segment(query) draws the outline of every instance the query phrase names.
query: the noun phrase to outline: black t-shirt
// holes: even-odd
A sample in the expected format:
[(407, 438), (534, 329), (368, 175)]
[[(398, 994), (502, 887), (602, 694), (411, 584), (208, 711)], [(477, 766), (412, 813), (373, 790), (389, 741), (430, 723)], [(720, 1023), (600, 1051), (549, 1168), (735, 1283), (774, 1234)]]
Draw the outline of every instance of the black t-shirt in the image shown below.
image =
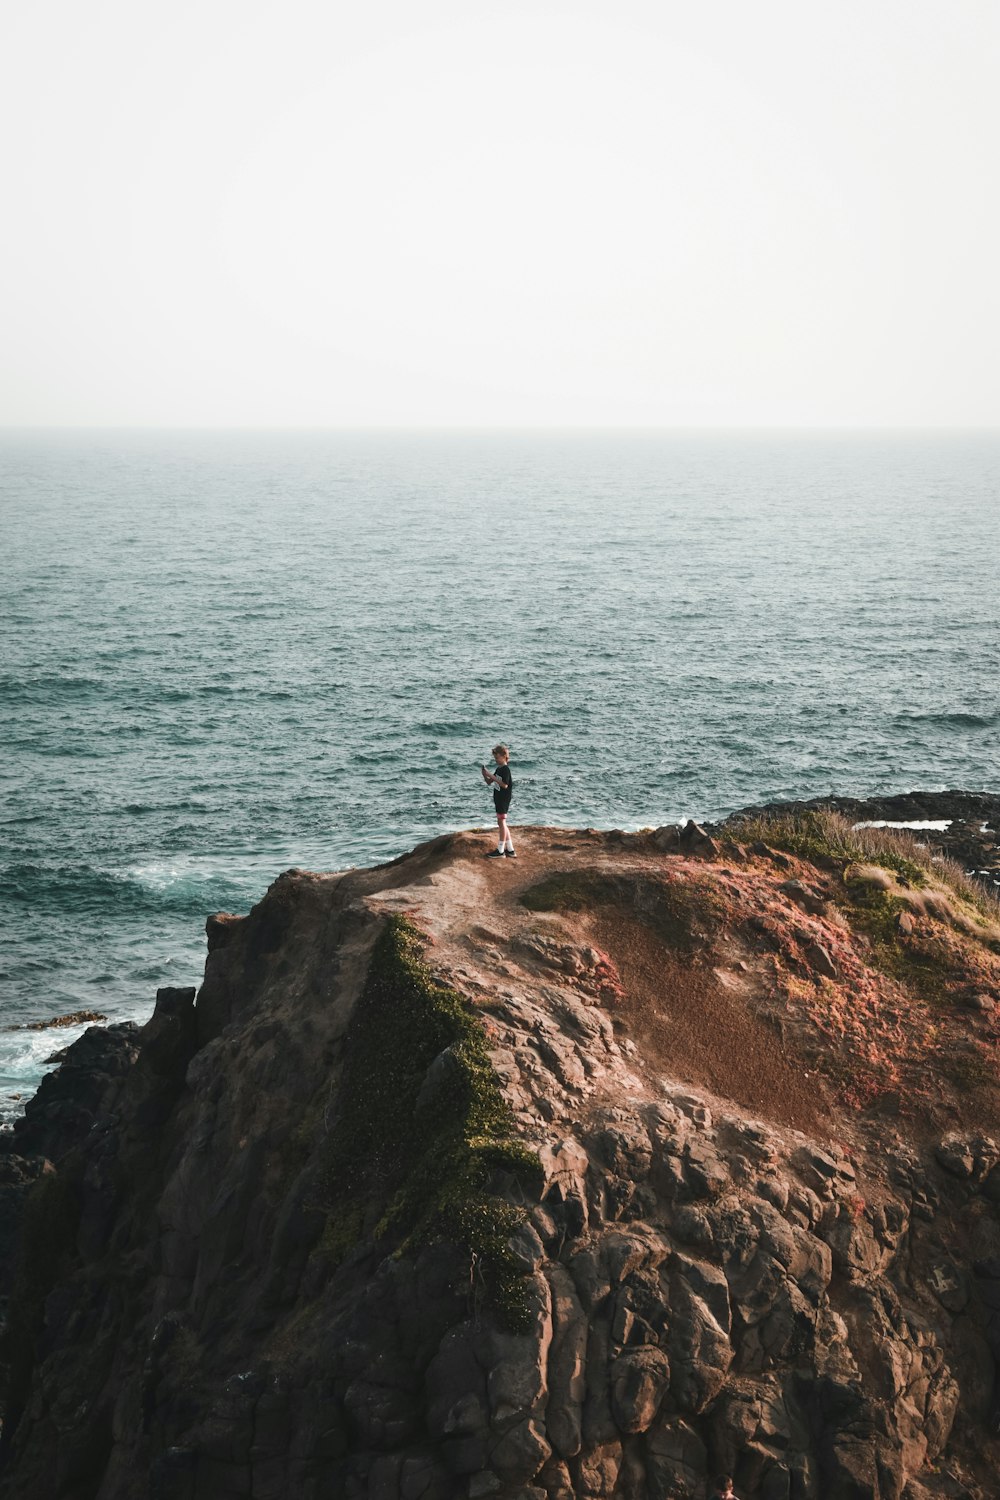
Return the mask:
[(506, 812), (510, 804), (513, 784), (511, 772), (508, 765), (501, 765), (493, 772), (494, 778), (494, 802), (497, 812)]

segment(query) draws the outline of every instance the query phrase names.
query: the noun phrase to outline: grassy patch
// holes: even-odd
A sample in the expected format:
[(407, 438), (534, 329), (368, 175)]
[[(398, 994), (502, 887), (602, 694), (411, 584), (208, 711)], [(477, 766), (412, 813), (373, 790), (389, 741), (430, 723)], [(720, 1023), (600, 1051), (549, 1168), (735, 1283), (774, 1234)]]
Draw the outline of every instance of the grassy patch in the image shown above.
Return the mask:
[(934, 864), (935, 873), (967, 907), (971, 908), (971, 914), (978, 927), (987, 929), (992, 925), (994, 932), (1000, 920), (1000, 898), (981, 883), (965, 873), (961, 865), (952, 856), (944, 856)]
[(843, 904), (855, 919), (855, 924), (863, 929), (871, 937), (881, 942), (894, 942), (898, 935), (898, 920), (901, 913), (910, 909), (904, 898), (870, 881), (848, 878), (843, 887)]
[(915, 886), (927, 885), (931, 860), (912, 837), (903, 832), (884, 829), (855, 829), (847, 818), (832, 812), (810, 811), (802, 814), (750, 817), (731, 827), (732, 836), (744, 844), (761, 840), (775, 848), (811, 861), (827, 859), (857, 863), (869, 863), (894, 871)]
[(448, 1238), (466, 1249), (483, 1278), (496, 1311), (511, 1328), (523, 1325), (527, 1313), (523, 1287), (507, 1242), (524, 1213), (493, 1190), (495, 1175), (500, 1171), (535, 1177), (539, 1161), (516, 1137), (513, 1120), (490, 1061), (486, 1037), (479, 1019), (457, 992), (437, 986), (423, 961), (419, 933), (401, 917), (391, 916), (375, 946), (364, 991), (358, 1002), (348, 1030), (336, 1119), (328, 1141), (328, 1180), (332, 1198), (325, 1241), (344, 1253), (359, 1237), (370, 1206), (385, 1207), (376, 1233), (397, 1236), (402, 1251), (437, 1238)]
[(1000, 921), (1000, 901), (966, 873), (952, 857), (936, 857), (906, 829), (855, 828), (848, 818), (834, 812), (812, 810), (802, 814), (761, 815), (730, 825), (730, 836), (745, 844), (760, 839), (776, 848), (811, 861), (826, 860), (873, 864), (891, 871), (914, 887), (923, 887), (934, 881), (945, 885), (979, 919), (994, 923)]
[(854, 928), (864, 933), (871, 941), (871, 955), (875, 966), (926, 1001), (940, 1002), (949, 998), (950, 987), (962, 977), (961, 959), (940, 936), (915, 938), (901, 936), (898, 926), (899, 913), (910, 910), (905, 899), (865, 880), (847, 880), (841, 904)]

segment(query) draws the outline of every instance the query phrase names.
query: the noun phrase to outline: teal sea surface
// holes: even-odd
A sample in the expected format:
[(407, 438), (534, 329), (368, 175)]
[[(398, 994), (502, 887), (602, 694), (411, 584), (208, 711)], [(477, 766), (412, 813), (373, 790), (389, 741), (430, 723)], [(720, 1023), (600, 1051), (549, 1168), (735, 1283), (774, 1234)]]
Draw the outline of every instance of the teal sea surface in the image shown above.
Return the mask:
[(1000, 435), (993, 433), (321, 433), (9, 431), (0, 435), (3, 613), (0, 857), (0, 1114), (14, 1112), (68, 1032), (12, 1029), (84, 1007), (118, 1020), (147, 1018), (157, 986), (199, 982), (207, 912), (246, 909), (286, 866), (332, 869), (391, 858), (439, 831), (491, 822), (491, 799), (476, 769), (499, 738), (511, 744), (517, 822), (637, 828), (774, 798), (951, 787), (997, 790), (1000, 509)]

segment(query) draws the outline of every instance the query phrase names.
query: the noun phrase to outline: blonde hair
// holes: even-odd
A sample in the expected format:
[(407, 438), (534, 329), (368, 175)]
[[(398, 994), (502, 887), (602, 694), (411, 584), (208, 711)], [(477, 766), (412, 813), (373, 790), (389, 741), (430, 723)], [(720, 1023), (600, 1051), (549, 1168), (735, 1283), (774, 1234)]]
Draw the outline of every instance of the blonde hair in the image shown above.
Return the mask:
[(509, 759), (509, 750), (507, 746), (502, 744), (500, 744), (493, 747), (491, 754), (496, 758), (501, 755)]

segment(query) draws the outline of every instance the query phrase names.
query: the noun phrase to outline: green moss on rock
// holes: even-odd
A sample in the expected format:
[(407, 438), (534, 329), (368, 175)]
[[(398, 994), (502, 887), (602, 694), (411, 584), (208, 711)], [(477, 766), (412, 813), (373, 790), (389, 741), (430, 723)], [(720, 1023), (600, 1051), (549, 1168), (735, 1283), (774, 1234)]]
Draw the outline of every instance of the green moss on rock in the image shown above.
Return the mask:
[(844, 881), (845, 905), (855, 920), (855, 925), (863, 928), (869, 935), (882, 941), (893, 941), (897, 933), (900, 914), (910, 909), (903, 897), (871, 881), (850, 876)]
[(901, 936), (899, 928), (899, 915), (910, 910), (905, 898), (869, 881), (849, 878), (845, 884), (842, 905), (854, 928), (864, 933), (870, 940), (872, 958), (877, 967), (926, 1001), (939, 1002), (948, 999), (950, 982), (955, 979), (955, 957), (940, 938), (924, 938), (919, 941)]
[(487, 1038), (481, 1022), (460, 994), (437, 983), (423, 961), (419, 934), (403, 917), (391, 916), (375, 945), (365, 986), (349, 1025), (336, 1117), (328, 1142), (331, 1199), (327, 1239), (343, 1252), (357, 1240), (374, 1207), (383, 1210), (375, 1233), (396, 1238), (400, 1252), (439, 1238), (452, 1240), (467, 1251), (500, 1316), (513, 1328), (524, 1324), (527, 1303), (508, 1241), (525, 1214), (496, 1190), (498, 1174), (532, 1179), (540, 1169), (537, 1157), (516, 1138), (514, 1122), (490, 1059)]

